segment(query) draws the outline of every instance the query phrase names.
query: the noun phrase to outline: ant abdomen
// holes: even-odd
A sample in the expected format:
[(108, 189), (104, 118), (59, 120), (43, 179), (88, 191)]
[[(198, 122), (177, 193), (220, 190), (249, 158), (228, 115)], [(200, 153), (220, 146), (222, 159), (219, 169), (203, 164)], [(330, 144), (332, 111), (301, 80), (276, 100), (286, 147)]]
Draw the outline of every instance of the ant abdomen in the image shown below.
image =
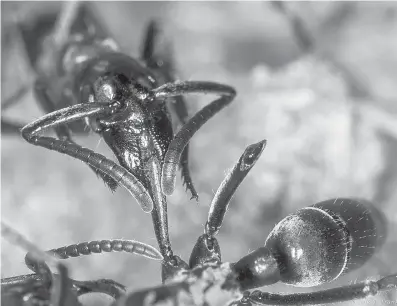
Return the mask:
[(333, 281), (341, 275), (362, 266), (374, 253), (377, 248), (383, 243), (386, 231), (381, 225), (387, 223), (382, 221), (382, 214), (366, 201), (351, 199), (338, 198), (321, 202), (309, 207), (304, 208), (288, 216), (278, 223), (272, 231), (266, 241), (265, 245), (276, 259), (280, 270), (280, 280), (288, 284), (301, 287), (312, 287)]

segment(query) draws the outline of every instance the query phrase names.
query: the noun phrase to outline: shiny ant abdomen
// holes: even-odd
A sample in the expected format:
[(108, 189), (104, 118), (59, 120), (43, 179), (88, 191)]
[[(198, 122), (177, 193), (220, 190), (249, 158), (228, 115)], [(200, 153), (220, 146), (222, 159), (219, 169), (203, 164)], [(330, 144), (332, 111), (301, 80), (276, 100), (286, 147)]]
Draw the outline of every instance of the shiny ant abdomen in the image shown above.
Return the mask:
[[(246, 291), (280, 282), (301, 287), (311, 287), (334, 281), (342, 275), (360, 267), (372, 257), (382, 244), (386, 233), (380, 223), (386, 220), (372, 204), (364, 200), (342, 198), (328, 200), (300, 210), (280, 221), (269, 235), (263, 246), (245, 256), (235, 263), (222, 263), (219, 243), (215, 237), (220, 228), (231, 198), (240, 184), (261, 154), (265, 145), (265, 140), (248, 147), (221, 184), (212, 201), (204, 233), (198, 239), (194, 247), (188, 264), (175, 254), (172, 260), (163, 257), (152, 247), (142, 244), (140, 251), (134, 252), (133, 242), (107, 241), (86, 243), (52, 250), (48, 253), (64, 259), (71, 257), (111, 251), (128, 251), (155, 259), (163, 259), (162, 266), (163, 285), (125, 294), (123, 285), (107, 280), (81, 282), (70, 279), (64, 274), (65, 281), (55, 289), (75, 302), (69, 305), (77, 305), (77, 296), (92, 292), (103, 292), (117, 299), (113, 305), (159, 305), (166, 302), (176, 305), (309, 305), (321, 303), (332, 303), (369, 297), (386, 290), (395, 290), (397, 286), (397, 274), (393, 274), (376, 281), (369, 281), (332, 289), (298, 294), (277, 294), (256, 290), (252, 292)], [(55, 286), (51, 278), (54, 277), (44, 262), (53, 262), (53, 258), (34, 250), (26, 256), (26, 263), (36, 274), (11, 278), (2, 280), (2, 287), (8, 295), (16, 295), (35, 304), (50, 301), (53, 296), (48, 290)], [(66, 273), (61, 262), (55, 261), (61, 275)], [(14, 241), (26, 247), (26, 243), (22, 243), (11, 236)], [(4, 227), (2, 232), (12, 232), (9, 228)]]
[[(152, 212), (154, 226), (160, 248), (157, 252), (147, 245), (137, 249), (139, 243), (104, 240), (78, 244), (49, 251), (62, 259), (102, 252), (125, 251), (140, 255), (157, 254), (151, 258), (162, 259), (162, 272), (163, 286), (126, 294), (123, 286), (115, 282), (103, 280), (88, 282), (78, 282), (67, 277), (67, 269), (57, 260), (58, 275), (52, 273), (43, 262), (52, 262), (42, 253), (27, 256), (26, 261), (35, 274), (2, 280), (2, 287), (7, 295), (31, 304), (78, 305), (77, 296), (91, 292), (103, 292), (115, 298), (115, 305), (143, 305), (160, 304), (165, 301), (181, 305), (272, 304), (307, 304), (348, 300), (370, 296), (384, 290), (393, 290), (396, 286), (396, 274), (388, 276), (376, 282), (366, 282), (349, 286), (306, 294), (283, 295), (257, 291), (242, 294), (243, 290), (252, 289), (278, 282), (302, 286), (314, 286), (335, 280), (366, 262), (380, 244), (382, 234), (377, 232), (367, 204), (359, 200), (341, 199), (330, 200), (302, 210), (283, 219), (271, 233), (263, 246), (234, 263), (222, 263), (219, 243), (215, 237), (220, 228), (230, 200), (239, 185), (250, 170), (264, 149), (265, 141), (249, 146), (219, 188), (212, 202), (204, 233), (198, 240), (187, 263), (173, 253), (169, 240), (167, 226), (166, 195), (172, 193), (176, 166), (189, 139), (199, 127), (215, 113), (231, 102), (235, 94), (232, 87), (206, 82), (167, 83), (159, 87), (151, 80), (149, 70), (139, 80), (139, 70), (145, 68), (116, 50), (106, 50), (107, 42), (98, 48), (94, 44), (85, 46), (94, 47), (89, 53), (82, 50), (76, 54), (90, 54), (81, 61), (70, 55), (64, 70), (71, 79), (64, 98), (71, 97), (78, 101), (66, 109), (52, 112), (24, 128), (23, 135), (29, 142), (70, 155), (87, 163), (111, 186), (123, 185), (133, 194), (146, 212)], [(164, 134), (160, 136), (153, 132), (168, 115), (160, 109), (160, 119), (156, 118), (150, 107), (166, 97), (177, 96), (187, 92), (213, 92), (223, 96), (186, 123), (181, 134), (162, 145)], [(91, 128), (103, 136), (119, 160), (119, 165), (99, 154), (79, 146), (72, 141), (63, 125), (86, 117)], [(49, 127), (56, 127), (58, 139), (38, 136), (38, 132)], [(355, 229), (350, 222), (360, 223), (361, 215), (368, 215), (368, 222)], [(162, 69), (150, 58), (147, 66), (154, 65), (153, 70)], [(45, 101), (45, 91), (36, 85), (38, 95), (43, 94)], [(162, 78), (166, 79), (170, 74), (164, 73)], [(149, 26), (148, 34), (154, 30)], [(307, 239), (310, 234), (314, 239)]]

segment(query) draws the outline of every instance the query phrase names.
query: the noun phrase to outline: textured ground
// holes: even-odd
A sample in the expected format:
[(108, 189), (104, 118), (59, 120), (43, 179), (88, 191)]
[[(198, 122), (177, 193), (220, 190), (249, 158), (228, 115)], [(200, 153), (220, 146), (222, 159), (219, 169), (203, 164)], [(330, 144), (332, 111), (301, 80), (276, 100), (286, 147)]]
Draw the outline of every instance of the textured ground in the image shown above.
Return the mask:
[[(393, 3), (304, 3), (291, 5), (304, 19), (316, 40), (316, 50), (308, 55), (300, 51), (284, 18), (269, 3), (251, 2), (190, 2), (132, 3), (125, 2), (116, 4), (100, 3), (93, 7), (126, 51), (137, 56), (144, 26), (151, 17), (162, 17), (167, 37), (171, 39), (181, 79), (218, 81), (235, 86), (239, 94), (235, 102), (203, 127), (191, 141), (191, 162), (193, 175), (200, 197), (199, 205), (189, 199), (178, 180), (176, 193), (169, 200), (170, 234), (175, 252), (187, 259), (196, 239), (202, 232), (211, 198), (226, 172), (238, 158), (247, 145), (265, 138), (269, 143), (260, 159), (234, 197), (219, 236), (224, 260), (235, 261), (248, 252), (262, 245), (273, 226), (286, 215), (300, 208), (328, 198), (344, 196), (364, 197), (373, 201), (386, 215), (390, 222), (388, 239), (385, 246), (373, 260), (360, 270), (320, 289), (379, 277), (396, 271), (397, 240), (393, 234), (397, 229), (397, 166), (395, 159), (397, 152), (397, 39), (397, 5)], [(128, 193), (120, 188), (114, 195), (95, 177), (87, 166), (62, 155), (29, 145), (17, 137), (2, 135), (1, 157), (2, 177), (2, 217), (42, 248), (47, 249), (83, 241), (120, 237), (139, 240), (156, 245), (150, 216), (143, 214)], [(73, 277), (79, 279), (112, 278), (133, 288), (140, 288), (160, 283), (159, 263), (123, 254), (107, 254), (75, 259), (68, 261)], [(2, 278), (29, 272), (23, 262), (25, 252), (2, 241)], [(12, 93), (17, 85), (29, 77), (12, 65), (15, 61), (2, 57), (2, 99)], [(25, 122), (37, 118), (42, 114), (29, 94), (21, 104), (6, 113)], [(80, 143), (110, 155), (109, 151), (95, 135), (77, 138)], [(392, 305), (396, 299), (396, 294), (366, 300), (365, 305)], [(208, 102), (208, 98), (190, 97), (189, 110), (192, 114)], [(276, 285), (266, 289), (283, 292), (311, 291)]]

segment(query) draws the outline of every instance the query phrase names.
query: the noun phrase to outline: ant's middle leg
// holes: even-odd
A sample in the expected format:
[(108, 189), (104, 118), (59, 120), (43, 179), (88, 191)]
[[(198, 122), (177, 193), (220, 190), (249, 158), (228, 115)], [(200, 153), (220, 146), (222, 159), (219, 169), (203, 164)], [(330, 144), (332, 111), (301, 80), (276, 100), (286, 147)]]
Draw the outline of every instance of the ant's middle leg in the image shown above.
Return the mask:
[[(151, 21), (148, 26), (145, 35), (141, 57), (149, 68), (159, 73), (163, 79), (164, 82), (169, 83), (175, 82), (176, 78), (174, 75), (175, 71), (174, 62), (171, 52), (168, 52), (168, 59), (164, 56), (158, 56), (155, 51), (156, 44), (156, 40), (159, 34), (159, 30), (158, 25), (155, 21)], [(187, 144), (183, 151), (180, 161), (181, 174), (183, 183), (190, 192), (191, 194), (191, 199), (195, 198), (198, 201), (198, 194), (195, 188), (191, 177), (188, 160), (189, 154), (189, 146)], [(183, 125), (187, 123), (188, 119), (188, 113), (185, 99), (181, 96), (173, 97), (172, 101), (169, 105), (174, 113), (175, 113), (180, 124)]]

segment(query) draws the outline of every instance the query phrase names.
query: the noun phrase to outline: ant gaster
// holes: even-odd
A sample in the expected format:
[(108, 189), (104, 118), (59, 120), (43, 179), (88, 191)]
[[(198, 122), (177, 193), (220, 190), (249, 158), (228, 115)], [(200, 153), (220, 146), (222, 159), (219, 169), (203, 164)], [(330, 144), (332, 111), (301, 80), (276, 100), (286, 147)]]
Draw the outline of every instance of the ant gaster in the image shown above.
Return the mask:
[[(63, 259), (100, 252), (123, 251), (162, 260), (162, 272), (163, 286), (143, 290), (126, 295), (124, 286), (109, 280), (82, 282), (71, 280), (63, 264), (56, 262), (59, 275), (52, 274), (47, 265), (48, 258), (39, 252), (26, 255), (26, 265), (36, 273), (2, 280), (2, 291), (34, 304), (78, 305), (77, 296), (90, 292), (103, 292), (116, 298), (115, 305), (150, 305), (167, 301), (198, 305), (225, 305), (230, 302), (235, 305), (270, 304), (314, 304), (363, 298), (397, 287), (397, 275), (393, 274), (378, 281), (370, 281), (333, 289), (301, 294), (280, 295), (256, 290), (251, 293), (242, 291), (282, 282), (297, 286), (311, 287), (336, 280), (342, 275), (362, 266), (382, 243), (382, 235), (377, 226), (376, 209), (364, 201), (356, 199), (332, 199), (300, 210), (284, 219), (273, 229), (263, 246), (234, 263), (222, 263), (220, 247), (216, 238), (233, 194), (260, 156), (266, 144), (264, 140), (248, 146), (234, 167), (221, 184), (212, 201), (203, 235), (198, 238), (188, 263), (173, 254), (168, 234), (166, 196), (173, 192), (177, 167), (181, 166), (185, 182), (193, 197), (197, 197), (187, 166), (187, 144), (196, 131), (210, 118), (233, 100), (236, 93), (232, 87), (210, 82), (175, 82), (170, 66), (155, 58), (153, 53), (157, 31), (156, 23), (151, 23), (148, 28), (141, 58), (143, 63), (118, 51), (117, 47), (108, 40), (82, 35), (72, 36), (59, 50), (55, 70), (48, 75), (39, 76), (35, 84), (35, 93), (40, 103), (49, 113), (22, 129), (22, 136), (30, 143), (63, 153), (87, 163), (113, 191), (121, 184), (134, 196), (145, 212), (151, 212), (160, 251), (139, 242), (124, 240), (106, 240), (87, 242), (51, 250), (49, 253)], [(119, 165), (102, 155), (75, 144), (66, 125), (83, 118), (93, 131), (101, 135), (117, 157)], [(221, 96), (187, 121), (185, 102), (180, 97), (189, 93), (211, 93)], [(52, 78), (63, 78), (65, 86), (60, 98), (69, 101), (71, 106), (57, 111), (48, 91), (53, 88)], [(179, 119), (184, 125), (174, 137), (165, 99), (173, 98)], [(39, 132), (54, 127), (58, 138), (39, 136)], [(60, 287), (53, 281), (57, 276), (60, 280)], [(217, 288), (217, 294), (212, 294), (210, 288)]]

